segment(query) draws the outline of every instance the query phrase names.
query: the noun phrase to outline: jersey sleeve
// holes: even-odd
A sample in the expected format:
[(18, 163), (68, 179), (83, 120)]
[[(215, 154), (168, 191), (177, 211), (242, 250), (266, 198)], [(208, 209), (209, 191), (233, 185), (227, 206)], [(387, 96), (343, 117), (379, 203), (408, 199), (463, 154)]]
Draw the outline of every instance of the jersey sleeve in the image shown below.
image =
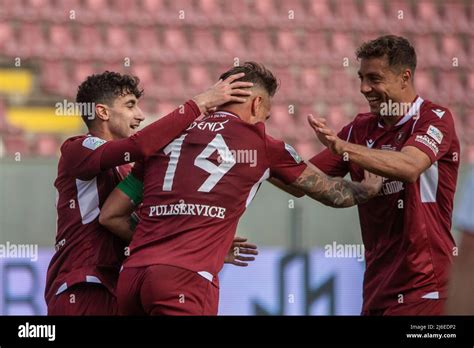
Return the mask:
[(128, 163), (140, 161), (158, 151), (170, 142), (182, 132), (200, 115), (200, 111), (194, 101), (190, 100), (184, 104), (184, 108), (178, 108), (169, 114), (149, 125), (129, 138), (110, 141), (106, 141), (96, 137), (79, 138), (71, 141), (64, 144), (61, 150), (65, 163), (65, 167), (68, 175), (84, 180), (89, 180), (96, 176), (102, 171)]
[(270, 177), (274, 177), (281, 180), (286, 184), (291, 184), (298, 178), (307, 166), (292, 146), (283, 142), (266, 135), (266, 150), (270, 165)]
[(134, 205), (138, 205), (142, 202), (143, 198), (143, 186), (144, 164), (141, 160), (140, 162), (136, 162), (130, 174), (123, 180), (118, 184), (117, 188), (127, 195), (133, 203)]
[(61, 147), (61, 151), (67, 174), (79, 179), (86, 180), (91, 179), (101, 172), (101, 160), (104, 149), (110, 145), (104, 140), (96, 137), (92, 137), (83, 137), (68, 141)]
[(414, 126), (413, 133), (404, 145), (405, 146), (414, 146), (426, 154), (430, 159), (432, 164), (440, 158), (444, 156), (450, 148), (454, 134), (454, 122), (451, 113), (446, 108), (445, 110), (435, 109), (440, 116), (436, 116), (434, 112), (430, 110), (428, 112), (433, 112), (433, 115), (423, 113)]
[[(321, 152), (310, 159), (309, 162), (313, 164), (327, 175), (334, 177), (344, 177), (348, 173), (349, 169), (349, 161), (344, 161), (342, 156), (337, 155), (333, 154), (330, 150), (326, 149)], [(353, 122), (347, 125), (337, 134), (340, 139), (350, 142), (352, 133), (353, 123)]]

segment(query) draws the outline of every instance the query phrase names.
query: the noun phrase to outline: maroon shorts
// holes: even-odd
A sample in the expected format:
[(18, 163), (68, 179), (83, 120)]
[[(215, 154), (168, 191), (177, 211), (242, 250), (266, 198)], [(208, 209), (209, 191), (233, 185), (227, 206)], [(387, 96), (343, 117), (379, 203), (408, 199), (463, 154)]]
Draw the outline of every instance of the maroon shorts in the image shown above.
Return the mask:
[(363, 311), (361, 315), (386, 316), (432, 316), (443, 315), (446, 299), (420, 299), (422, 300), (413, 303), (405, 304), (401, 304), (383, 309)]
[(219, 295), (219, 286), (195, 272), (182, 268), (166, 265), (151, 265), (149, 266), (124, 268), (120, 274), (117, 291), (117, 296), (120, 315), (217, 315)]
[(104, 286), (100, 284), (83, 282), (74, 285), (63, 292), (54, 296), (48, 304), (48, 315), (70, 315), (74, 316), (93, 315), (100, 315), (109, 316), (118, 315), (118, 307), (115, 295), (114, 295)]

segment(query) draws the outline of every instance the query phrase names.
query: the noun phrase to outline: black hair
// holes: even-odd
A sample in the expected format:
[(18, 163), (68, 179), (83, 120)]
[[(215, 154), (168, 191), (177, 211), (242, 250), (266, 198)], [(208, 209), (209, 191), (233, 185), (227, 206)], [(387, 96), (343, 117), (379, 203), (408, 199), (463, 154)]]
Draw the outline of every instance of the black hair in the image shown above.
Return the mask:
[(240, 66), (236, 66), (222, 74), (219, 79), (225, 80), (228, 76), (244, 72), (246, 75), (239, 79), (238, 81), (252, 82), (256, 85), (263, 87), (269, 95), (269, 96), (273, 97), (278, 87), (278, 82), (275, 77), (271, 71), (261, 64), (255, 62), (249, 61)]
[(377, 58), (386, 56), (390, 67), (394, 69), (399, 70), (404, 67), (407, 67), (411, 69), (412, 75), (414, 75), (417, 63), (417, 59), (415, 49), (406, 38), (400, 36), (390, 35), (385, 35), (364, 43), (356, 50), (356, 55), (358, 59), (365, 58)]

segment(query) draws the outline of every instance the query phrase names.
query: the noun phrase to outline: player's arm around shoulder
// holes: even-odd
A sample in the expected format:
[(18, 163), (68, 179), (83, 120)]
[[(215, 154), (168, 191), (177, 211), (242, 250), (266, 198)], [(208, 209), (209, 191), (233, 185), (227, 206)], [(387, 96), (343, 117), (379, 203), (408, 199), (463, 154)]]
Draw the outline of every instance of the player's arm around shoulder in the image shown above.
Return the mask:
[(310, 164), (301, 174), (292, 185), (295, 188), (306, 193), (310, 197), (326, 205), (337, 208), (349, 207), (355, 205), (367, 202), (371, 198), (377, 195), (381, 188), (382, 184), (382, 178), (366, 171), (364, 180), (361, 182), (352, 182), (336, 177), (335, 178), (329, 177), (317, 168)]
[(132, 240), (134, 229), (132, 225), (132, 221), (131, 216), (137, 205), (141, 202), (143, 193), (143, 185), (141, 181), (136, 178), (133, 174), (129, 174), (111, 193), (102, 207), (99, 217), (99, 223), (123, 240), (129, 242)]

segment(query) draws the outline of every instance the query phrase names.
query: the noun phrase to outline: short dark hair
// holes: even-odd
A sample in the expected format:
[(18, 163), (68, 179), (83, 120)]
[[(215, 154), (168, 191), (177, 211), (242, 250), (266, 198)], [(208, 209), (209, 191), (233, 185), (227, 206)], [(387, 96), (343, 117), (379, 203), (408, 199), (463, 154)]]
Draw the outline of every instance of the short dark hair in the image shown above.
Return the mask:
[(400, 36), (390, 35), (385, 35), (364, 43), (356, 50), (356, 55), (358, 59), (365, 58), (367, 59), (372, 58), (377, 58), (387, 56), (389, 65), (392, 68), (398, 70), (404, 67), (407, 67), (411, 69), (413, 75), (414, 75), (417, 63), (416, 53), (414, 48), (406, 38)]
[(225, 80), (228, 76), (244, 72), (246, 74), (237, 81), (251, 82), (264, 88), (269, 95), (269, 96), (273, 97), (279, 85), (277, 80), (271, 71), (261, 64), (255, 62), (249, 61), (240, 66), (236, 66), (222, 74), (219, 79)]
[[(78, 88), (76, 99), (76, 103), (102, 103), (110, 105), (119, 96), (123, 96), (129, 94), (134, 94), (138, 100), (143, 94), (144, 90), (139, 88), (139, 83), (140, 81), (138, 77), (125, 74), (121, 74), (116, 72), (105, 71), (105, 72), (88, 76), (84, 82), (82, 82)], [(82, 112), (82, 117), (87, 126), (89, 127), (95, 117), (95, 110), (93, 115), (88, 114), (88, 108), (81, 108)]]

